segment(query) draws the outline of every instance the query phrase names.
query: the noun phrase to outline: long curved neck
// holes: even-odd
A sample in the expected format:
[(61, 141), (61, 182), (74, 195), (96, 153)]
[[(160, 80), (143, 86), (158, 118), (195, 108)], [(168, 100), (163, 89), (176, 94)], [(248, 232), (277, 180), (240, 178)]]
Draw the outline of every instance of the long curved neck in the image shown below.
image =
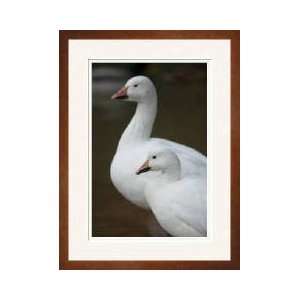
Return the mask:
[(157, 111), (157, 96), (153, 94), (152, 99), (147, 99), (142, 103), (138, 103), (136, 109), (135, 113), (130, 122), (123, 133), (119, 142), (119, 148), (127, 145), (131, 143), (135, 143), (137, 142), (144, 141), (150, 138), (152, 131), (153, 125), (156, 117)]

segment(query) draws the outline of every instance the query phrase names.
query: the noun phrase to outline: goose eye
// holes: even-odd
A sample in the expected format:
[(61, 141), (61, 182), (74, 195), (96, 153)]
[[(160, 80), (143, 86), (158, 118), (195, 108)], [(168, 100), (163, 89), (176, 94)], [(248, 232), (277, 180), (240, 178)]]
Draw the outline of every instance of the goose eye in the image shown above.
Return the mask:
[(137, 87), (138, 85), (139, 84), (135, 84), (134, 87)]
[(153, 157), (152, 155), (152, 159), (156, 159), (156, 158), (155, 154)]

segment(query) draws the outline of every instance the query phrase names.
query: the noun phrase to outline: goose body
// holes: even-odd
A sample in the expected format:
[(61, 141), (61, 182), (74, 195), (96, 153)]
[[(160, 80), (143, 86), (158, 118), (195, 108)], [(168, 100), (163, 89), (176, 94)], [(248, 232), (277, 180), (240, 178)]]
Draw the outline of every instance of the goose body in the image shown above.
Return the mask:
[(179, 158), (181, 165), (182, 176), (191, 175), (197, 175), (206, 180), (206, 157), (197, 151), (189, 147), (168, 140), (155, 138), (150, 138), (157, 111), (157, 95), (155, 87), (149, 78), (142, 76), (137, 76), (130, 79), (122, 89), (111, 97), (115, 100), (131, 101), (137, 103), (136, 112), (121, 137), (115, 154), (111, 164), (110, 173), (112, 182), (118, 191), (129, 201), (145, 209), (150, 209), (145, 197), (145, 184), (152, 178), (153, 174), (147, 173), (136, 176), (136, 170), (145, 160), (148, 153), (154, 149), (165, 148), (172, 150)]
[(152, 173), (152, 177), (147, 183), (145, 189), (145, 196), (148, 203), (156, 218), (160, 224), (170, 235), (180, 237), (207, 236), (207, 193), (206, 178), (196, 175), (189, 175), (182, 177), (180, 162), (176, 154), (167, 149), (152, 152), (137, 173), (140, 176), (145, 173)]

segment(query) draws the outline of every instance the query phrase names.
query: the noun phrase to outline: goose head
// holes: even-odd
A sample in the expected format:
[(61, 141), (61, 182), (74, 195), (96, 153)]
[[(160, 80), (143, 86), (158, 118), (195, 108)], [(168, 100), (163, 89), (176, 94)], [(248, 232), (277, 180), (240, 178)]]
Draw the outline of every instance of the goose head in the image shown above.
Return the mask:
[(151, 171), (160, 171), (163, 173), (176, 173), (176, 174), (180, 172), (180, 162), (178, 156), (172, 151), (168, 149), (163, 149), (165, 150), (158, 151), (154, 151), (149, 153), (147, 159), (141, 167), (137, 170), (136, 174), (139, 175), (139, 174)]
[(144, 76), (136, 76), (129, 79), (126, 84), (111, 97), (112, 100), (122, 100), (140, 103), (150, 101), (155, 98), (156, 100), (156, 90), (154, 85), (150, 79), (148, 77)]

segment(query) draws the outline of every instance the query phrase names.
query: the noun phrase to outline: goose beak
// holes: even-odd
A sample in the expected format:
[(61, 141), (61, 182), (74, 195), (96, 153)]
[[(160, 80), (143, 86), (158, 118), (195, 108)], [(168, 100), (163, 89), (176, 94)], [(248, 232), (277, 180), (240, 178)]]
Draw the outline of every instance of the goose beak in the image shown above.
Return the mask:
[(127, 87), (123, 86), (125, 87), (123, 87), (118, 91), (114, 94), (113, 94), (111, 98), (112, 100), (119, 99), (128, 99), (127, 91)]
[(139, 175), (139, 174), (147, 172), (151, 170), (150, 166), (149, 165), (149, 160), (148, 160), (137, 170), (136, 174)]

